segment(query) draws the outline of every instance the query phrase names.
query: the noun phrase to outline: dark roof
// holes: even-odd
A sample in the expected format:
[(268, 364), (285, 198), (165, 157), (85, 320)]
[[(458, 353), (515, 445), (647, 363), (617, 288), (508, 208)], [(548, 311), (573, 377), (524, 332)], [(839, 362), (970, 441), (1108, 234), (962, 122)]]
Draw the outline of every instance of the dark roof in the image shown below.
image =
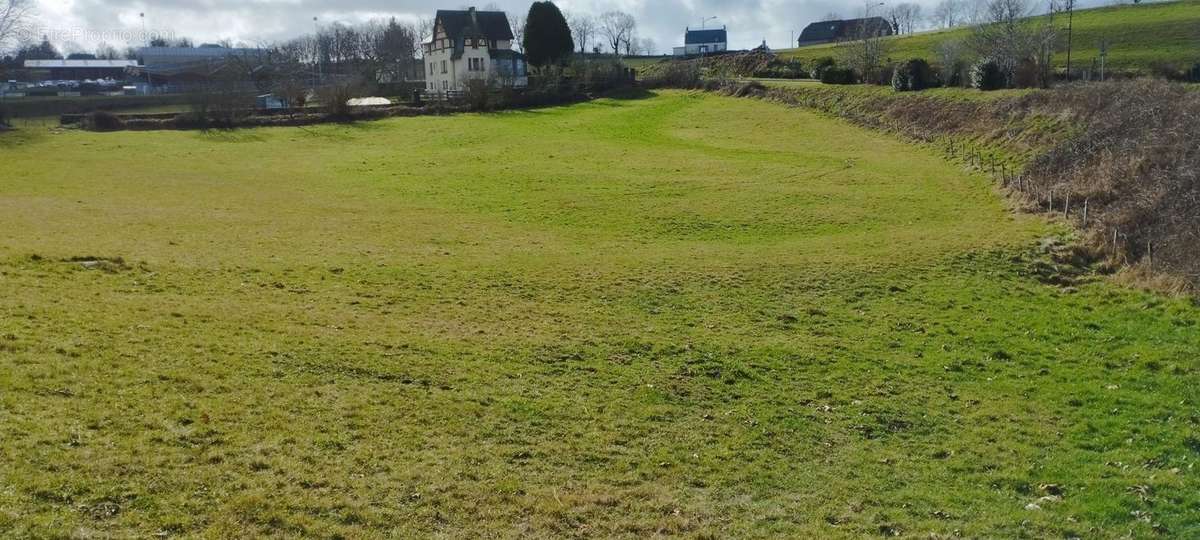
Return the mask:
[(480, 37), (490, 40), (513, 40), (514, 36), (506, 14), (498, 11), (479, 11), (472, 10), (439, 10), (436, 15), (436, 20), (446, 32), (448, 38), (457, 42), (465, 36)]
[(873, 17), (862, 19), (835, 20), (812, 23), (804, 29), (798, 41), (802, 43), (815, 43), (836, 41), (842, 39), (854, 37), (865, 26), (871, 34), (878, 33), (882, 35), (893, 35), (893, 30), (890, 23), (882, 17)]
[(490, 55), (491, 59), (496, 60), (502, 59), (515, 60), (525, 60), (525, 55), (512, 50), (491, 50)]
[(727, 33), (725, 29), (702, 30), (692, 30), (688, 29), (685, 36), (685, 45), (696, 44), (719, 43), (727, 43)]

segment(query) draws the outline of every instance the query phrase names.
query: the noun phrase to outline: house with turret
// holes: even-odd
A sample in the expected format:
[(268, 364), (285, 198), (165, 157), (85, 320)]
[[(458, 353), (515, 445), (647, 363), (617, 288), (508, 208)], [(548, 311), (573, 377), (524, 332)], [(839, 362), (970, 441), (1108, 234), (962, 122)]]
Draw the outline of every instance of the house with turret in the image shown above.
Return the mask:
[(524, 55), (513, 50), (514, 34), (505, 13), (500, 11), (481, 11), (472, 7), (465, 10), (439, 10), (435, 18), (431, 41), (423, 45), (426, 74), (426, 91), (433, 92), (461, 91), (473, 80), (483, 80), (494, 86), (523, 87), (528, 85), (527, 68)]

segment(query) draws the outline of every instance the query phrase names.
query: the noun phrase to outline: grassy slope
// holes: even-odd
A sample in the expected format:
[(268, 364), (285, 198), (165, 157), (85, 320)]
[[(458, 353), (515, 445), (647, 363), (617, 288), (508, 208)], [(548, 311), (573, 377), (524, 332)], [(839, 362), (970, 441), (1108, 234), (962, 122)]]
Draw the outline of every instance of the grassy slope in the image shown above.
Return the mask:
[[(1110, 40), (1108, 64), (1112, 69), (1145, 71), (1155, 62), (1181, 66), (1190, 66), (1200, 61), (1200, 0), (1187, 0), (1178, 2), (1117, 6), (1085, 10), (1075, 13), (1073, 66), (1088, 67), (1099, 55), (1099, 46), (1102, 39)], [(895, 59), (921, 57), (934, 61), (938, 58), (937, 46), (947, 39), (960, 39), (969, 35), (969, 29), (958, 29), (950, 31), (933, 32), (901, 37), (893, 39), (889, 56)], [(781, 51), (782, 56), (808, 61), (825, 56), (837, 56), (837, 51), (834, 45), (820, 45)], [(1066, 68), (1065, 31), (1067, 21), (1064, 16), (1055, 23), (1063, 28), (1064, 45), (1055, 60), (1059, 68)]]
[[(217, 133), (28, 134), (0, 145), (8, 173), (0, 190), (0, 531), (16, 536), (75, 532), (229, 534), (592, 536), (670, 533), (722, 536), (949, 534), (972, 536), (1146, 536), (1158, 525), (1179, 538), (1200, 534), (1196, 384), (1200, 315), (1193, 306), (1096, 282), (1070, 294), (1028, 278), (1026, 247), (1050, 228), (1030, 218), (1011, 217), (982, 178), (967, 176), (928, 151), (812, 114), (754, 101), (670, 92), (652, 100), (616, 100), (520, 113), (392, 120), (362, 125)], [(58, 260), (84, 255), (125, 257), (133, 268), (108, 274)], [(1030, 512), (1042, 484), (1062, 484), (1066, 499)]]

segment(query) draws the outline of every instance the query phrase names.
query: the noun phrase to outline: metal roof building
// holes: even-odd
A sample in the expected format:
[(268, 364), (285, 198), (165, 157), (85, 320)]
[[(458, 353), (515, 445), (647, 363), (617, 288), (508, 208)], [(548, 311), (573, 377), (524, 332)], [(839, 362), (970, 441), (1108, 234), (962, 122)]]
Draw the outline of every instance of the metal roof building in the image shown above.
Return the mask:
[(24, 67), (28, 69), (46, 72), (49, 79), (64, 80), (102, 79), (106, 78), (119, 79), (123, 78), (128, 68), (137, 66), (137, 60), (73, 60), (51, 59), (49, 60), (25, 60)]

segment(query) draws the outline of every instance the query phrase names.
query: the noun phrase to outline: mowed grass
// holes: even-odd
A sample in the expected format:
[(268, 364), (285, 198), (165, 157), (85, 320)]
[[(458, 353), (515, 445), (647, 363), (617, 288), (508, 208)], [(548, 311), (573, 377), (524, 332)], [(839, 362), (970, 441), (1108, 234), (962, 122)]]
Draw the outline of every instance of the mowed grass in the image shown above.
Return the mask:
[[(646, 537), (853, 537), (881, 535), (996, 537), (1200, 535), (1198, 371), (1200, 313), (1191, 303), (1130, 291), (1099, 280), (1068, 291), (1033, 279), (1033, 244), (1057, 228), (1008, 211), (985, 179), (966, 174), (934, 152), (806, 112), (752, 100), (670, 92), (535, 111), (390, 120), (360, 125), (210, 133), (23, 133), (0, 142), (0, 453), (0, 536)], [(124, 259), (85, 268), (74, 257)]]
[[(1108, 42), (1108, 53), (1106, 64), (1109, 69), (1148, 72), (1157, 64), (1186, 69), (1200, 62), (1200, 0), (1184, 0), (1173, 2), (1152, 3), (1140, 5), (1122, 5), (1080, 10), (1075, 13), (1073, 24), (1072, 70), (1092, 68), (1099, 70), (1101, 43)], [(912, 58), (924, 58), (935, 63), (940, 57), (937, 49), (944, 41), (968, 39), (971, 29), (956, 29), (896, 37), (889, 40), (888, 56), (896, 61)], [(837, 45), (818, 45), (780, 51), (782, 57), (809, 61), (828, 56), (838, 57)], [(1067, 56), (1066, 41), (1068, 18), (1064, 15), (1055, 17), (1055, 26), (1060, 28), (1061, 44), (1054, 60), (1057, 68), (1065, 69)]]

